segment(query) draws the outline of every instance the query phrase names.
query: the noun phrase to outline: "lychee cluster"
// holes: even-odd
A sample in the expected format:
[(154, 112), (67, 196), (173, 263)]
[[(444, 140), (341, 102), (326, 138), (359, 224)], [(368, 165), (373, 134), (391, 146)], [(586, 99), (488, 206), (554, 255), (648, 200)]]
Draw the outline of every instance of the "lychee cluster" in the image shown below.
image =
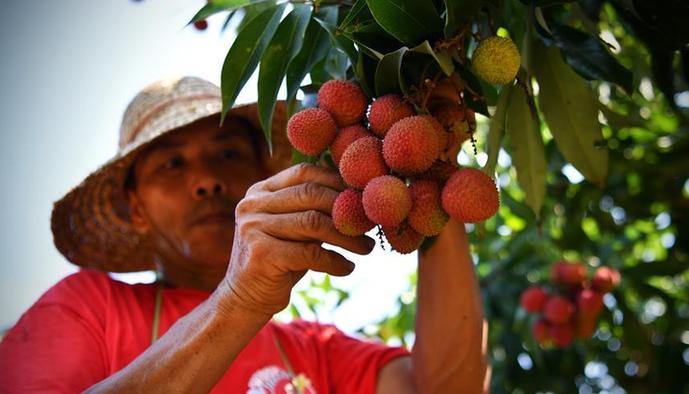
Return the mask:
[(532, 327), (532, 334), (534, 338), (541, 346), (546, 347), (554, 346), (560, 348), (564, 348), (570, 345), (575, 338), (585, 339), (591, 336), (596, 331), (598, 324), (598, 317), (604, 306), (603, 301), (603, 296), (614, 289), (620, 283), (620, 275), (618, 271), (608, 267), (599, 267), (589, 280), (586, 267), (582, 263), (561, 261), (554, 264), (551, 271), (551, 279), (550, 292), (543, 286), (531, 286), (521, 294), (520, 303), (524, 310), (538, 316)]
[(327, 81), (318, 91), (318, 107), (305, 109), (293, 115), (288, 122), (287, 131), (288, 139), (297, 151), (310, 156), (319, 156), (328, 149), (332, 158), (348, 188), (336, 198), (332, 212), (333, 223), (341, 233), (351, 236), (358, 236), (379, 225), (393, 249), (401, 253), (410, 253), (418, 249), (426, 237), (438, 235), (450, 216), (462, 222), (473, 223), (488, 219), (496, 213), (499, 206), (499, 195), (494, 181), (480, 170), (469, 168), (460, 168), (447, 159), (449, 149), (454, 149), (457, 143), (454, 130), (443, 126), (433, 115), (417, 113), (414, 107), (400, 95), (390, 94), (376, 98), (370, 105), (364, 92), (354, 81)]

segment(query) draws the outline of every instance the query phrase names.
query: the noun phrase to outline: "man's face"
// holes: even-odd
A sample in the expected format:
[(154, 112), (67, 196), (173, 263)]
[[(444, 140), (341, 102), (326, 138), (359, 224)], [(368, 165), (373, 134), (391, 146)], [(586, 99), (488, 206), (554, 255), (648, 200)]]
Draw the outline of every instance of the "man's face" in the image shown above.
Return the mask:
[(226, 266), (229, 261), (234, 231), (234, 208), (243, 197), (250, 186), (268, 175), (250, 136), (251, 131), (245, 123), (238, 119), (227, 119), (222, 129), (218, 129), (216, 116), (195, 123), (164, 137), (151, 148), (140, 155), (134, 166), (135, 183), (130, 202), (133, 224), (141, 232), (147, 234), (159, 255), (177, 260), (184, 264), (194, 264), (214, 268)]

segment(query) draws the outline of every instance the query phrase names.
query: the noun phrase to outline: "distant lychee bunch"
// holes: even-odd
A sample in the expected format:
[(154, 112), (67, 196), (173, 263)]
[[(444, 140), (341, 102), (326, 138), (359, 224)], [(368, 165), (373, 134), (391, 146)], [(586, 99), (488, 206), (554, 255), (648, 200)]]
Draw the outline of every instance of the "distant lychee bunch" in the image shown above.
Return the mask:
[(521, 61), (519, 51), (515, 44), (509, 38), (496, 36), (492, 36), (482, 40), (474, 52), (472, 58), (472, 63), (474, 71), (483, 79), (488, 82), (494, 84), (506, 84), (514, 80), (519, 70)]
[(551, 271), (551, 284), (547, 286), (531, 286), (521, 294), (520, 301), (521, 307), (526, 311), (537, 316), (532, 327), (532, 334), (535, 340), (543, 347), (551, 347), (564, 348), (568, 346), (577, 338), (585, 339), (593, 335), (598, 326), (598, 317), (604, 306), (603, 301), (604, 295), (614, 289), (620, 283), (620, 273), (614, 269), (607, 267), (599, 267), (589, 279), (585, 265), (578, 262), (559, 261), (554, 264)]
[(371, 104), (359, 85), (351, 81), (332, 80), (323, 84), (318, 93), (318, 107), (305, 109), (292, 115), (287, 125), (287, 136), (294, 148), (305, 155), (317, 157), (328, 150), (344, 181), (349, 188), (342, 192), (335, 201), (332, 212), (333, 223), (340, 233), (358, 237), (378, 225), (392, 248), (400, 253), (410, 253), (418, 249), (426, 237), (438, 235), (450, 217), (466, 223), (476, 223), (492, 217), (499, 208), (499, 195), (494, 181), (480, 170), (469, 168), (459, 168), (451, 156), (456, 156), (458, 146), (471, 135), (469, 128), (461, 130), (459, 139), (455, 125), (458, 118), (465, 123), (469, 110), (463, 109), (458, 113), (442, 112), (442, 122), (433, 114), (418, 114), (414, 106), (399, 95), (389, 94), (376, 98)]

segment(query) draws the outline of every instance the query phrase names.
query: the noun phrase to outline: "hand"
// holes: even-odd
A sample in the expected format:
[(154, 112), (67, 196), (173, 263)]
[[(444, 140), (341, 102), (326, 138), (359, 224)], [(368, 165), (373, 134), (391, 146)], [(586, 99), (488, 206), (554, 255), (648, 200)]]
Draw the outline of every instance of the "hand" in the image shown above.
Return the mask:
[(236, 221), (233, 246), (228, 270), (221, 285), (224, 296), (235, 306), (270, 317), (288, 305), (292, 288), (305, 274), (309, 269), (337, 276), (345, 276), (352, 272), (354, 264), (335, 252), (322, 248), (321, 243), (326, 242), (359, 254), (369, 254), (375, 244), (374, 240), (366, 236), (352, 237), (339, 233), (334, 226), (330, 215), (335, 197), (345, 188), (340, 177), (335, 171), (309, 164), (301, 164), (289, 168), (249, 188), (243, 200), (238, 203), (235, 212)]

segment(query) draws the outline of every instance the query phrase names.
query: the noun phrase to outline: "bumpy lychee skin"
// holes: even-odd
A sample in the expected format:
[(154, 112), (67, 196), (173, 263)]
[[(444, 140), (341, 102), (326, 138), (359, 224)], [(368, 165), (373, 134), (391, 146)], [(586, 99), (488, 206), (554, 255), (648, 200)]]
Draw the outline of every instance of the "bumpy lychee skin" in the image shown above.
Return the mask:
[(606, 267), (599, 267), (595, 272), (592, 279), (592, 286), (597, 290), (602, 293), (606, 293), (611, 291), (619, 285), (620, 279), (620, 273), (616, 270), (612, 268)]
[(428, 169), (438, 157), (438, 146), (440, 143), (432, 125), (422, 116), (411, 116), (403, 119), (395, 123), (388, 131), (383, 142), (383, 155), (388, 166), (393, 170), (404, 175), (411, 175), (418, 174)]
[(369, 220), (365, 213), (362, 202), (362, 192), (349, 188), (340, 193), (335, 200), (332, 211), (332, 220), (337, 230), (343, 234), (351, 236), (358, 236), (364, 234), (376, 225)]
[(521, 60), (519, 51), (515, 44), (508, 38), (494, 36), (485, 39), (481, 41), (472, 56), (472, 63), (474, 71), (483, 79), (488, 82), (494, 84), (506, 84), (514, 80), (519, 70)]
[(307, 108), (293, 115), (289, 120), (287, 124), (287, 135), (290, 142), (298, 151), (306, 155), (312, 156), (316, 156), (323, 152), (334, 139), (337, 132), (337, 125), (331, 116), (327, 111), (317, 108)]
[(444, 127), (439, 123), (437, 119), (432, 116), (428, 115), (423, 115), (423, 118), (427, 120), (430, 124), (434, 133), (436, 134), (436, 138), (438, 143), (438, 150), (437, 157), (441, 157), (440, 156), (446, 148), (448, 140), (449, 133), (445, 131)]
[(338, 126), (342, 127), (354, 124), (358, 122), (364, 117), (368, 104), (366, 96), (358, 84), (352, 81), (330, 80), (322, 85), (318, 92), (317, 98), (319, 107), (328, 111), (336, 121)]
[(382, 141), (375, 137), (371, 136), (367, 136), (359, 139), (350, 144), (345, 150), (340, 160), (339, 165), (340, 173), (347, 185), (362, 190), (367, 184), (373, 178), (388, 174), (389, 170), (385, 163), (382, 152)]
[(362, 200), (366, 216), (373, 222), (386, 227), (396, 227), (407, 217), (412, 205), (411, 195), (407, 187), (403, 181), (395, 176), (386, 175), (372, 179), (365, 187)]
[(439, 184), (429, 179), (418, 179), (411, 182), (409, 189), (412, 199), (412, 207), (408, 215), (407, 220), (410, 226), (417, 232), (425, 236), (433, 236), (439, 234), (449, 219), (448, 215), (442, 209), (440, 199), (441, 189)]
[(583, 285), (584, 281), (586, 280), (587, 272), (585, 266), (578, 262), (559, 261), (554, 264), (551, 270), (551, 280), (556, 283), (563, 285), (574, 287)]
[(396, 94), (390, 94), (379, 97), (373, 101), (371, 105), (368, 118), (372, 132), (381, 138), (385, 136), (390, 127), (398, 121), (404, 118), (415, 115), (414, 109), (411, 105), (404, 101), (402, 97)]
[(537, 286), (532, 286), (526, 290), (521, 294), (520, 301), (522, 308), (528, 312), (533, 313), (537, 313), (541, 311), (548, 297), (548, 295), (545, 290), (541, 287)]
[(570, 324), (562, 324), (560, 325), (551, 325), (549, 328), (549, 335), (553, 342), (556, 347), (560, 348), (564, 348), (570, 345), (574, 339), (575, 334), (574, 327)]
[(575, 311), (575, 307), (570, 301), (563, 297), (559, 296), (553, 296), (546, 301), (543, 308), (543, 315), (551, 324), (564, 324), (570, 321)]
[(577, 302), (578, 312), (584, 315), (595, 317), (600, 313), (603, 307), (603, 296), (595, 290), (591, 289), (584, 289), (577, 294)]
[(491, 178), (480, 170), (469, 168), (460, 168), (449, 178), (444, 187), (442, 194), (442, 207), (450, 216), (464, 223), (475, 223), (486, 220), (491, 217), (497, 212), (499, 205), (499, 195), (495, 184)]
[(339, 130), (334, 140), (330, 146), (330, 150), (334, 163), (339, 166), (339, 162), (343, 153), (350, 144), (360, 138), (370, 135), (366, 129), (361, 124), (356, 124), (344, 127)]
[(425, 237), (417, 232), (406, 223), (402, 223), (399, 227), (383, 227), (384, 234), (392, 249), (401, 254), (408, 254), (417, 250), (424, 241)]

